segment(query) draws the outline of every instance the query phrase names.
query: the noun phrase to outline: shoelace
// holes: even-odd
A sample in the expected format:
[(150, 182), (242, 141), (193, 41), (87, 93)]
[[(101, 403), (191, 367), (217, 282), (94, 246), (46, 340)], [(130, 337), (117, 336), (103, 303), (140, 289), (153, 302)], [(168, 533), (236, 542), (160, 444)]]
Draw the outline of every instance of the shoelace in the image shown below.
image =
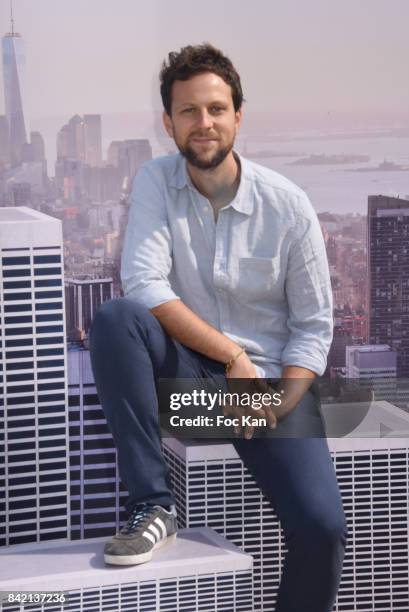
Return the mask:
[(132, 511), (130, 516), (125, 526), (121, 529), (121, 533), (129, 534), (133, 532), (137, 529), (140, 524), (153, 509), (152, 505), (144, 503), (136, 505)]

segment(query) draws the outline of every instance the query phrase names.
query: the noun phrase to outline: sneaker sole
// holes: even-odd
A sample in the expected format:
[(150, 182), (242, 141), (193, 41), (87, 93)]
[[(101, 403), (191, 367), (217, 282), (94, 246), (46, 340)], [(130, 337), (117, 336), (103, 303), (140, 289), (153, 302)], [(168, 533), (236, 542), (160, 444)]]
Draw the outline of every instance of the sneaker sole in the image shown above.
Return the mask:
[(175, 533), (170, 536), (161, 540), (155, 544), (151, 550), (144, 553), (133, 555), (111, 555), (105, 554), (104, 557), (105, 563), (115, 565), (132, 565), (141, 564), (151, 560), (153, 555), (154, 551), (164, 546), (165, 545), (173, 543), (177, 537), (177, 533)]

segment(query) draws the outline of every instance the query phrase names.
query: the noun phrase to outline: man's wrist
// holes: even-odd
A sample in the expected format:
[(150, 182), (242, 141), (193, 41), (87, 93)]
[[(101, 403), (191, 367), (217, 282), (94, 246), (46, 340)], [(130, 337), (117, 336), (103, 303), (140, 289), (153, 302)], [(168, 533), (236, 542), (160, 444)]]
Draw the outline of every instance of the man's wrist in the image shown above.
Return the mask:
[(232, 357), (225, 365), (225, 370), (226, 374), (228, 374), (239, 357), (245, 353), (245, 348), (241, 347), (240, 346), (239, 350), (234, 353)]

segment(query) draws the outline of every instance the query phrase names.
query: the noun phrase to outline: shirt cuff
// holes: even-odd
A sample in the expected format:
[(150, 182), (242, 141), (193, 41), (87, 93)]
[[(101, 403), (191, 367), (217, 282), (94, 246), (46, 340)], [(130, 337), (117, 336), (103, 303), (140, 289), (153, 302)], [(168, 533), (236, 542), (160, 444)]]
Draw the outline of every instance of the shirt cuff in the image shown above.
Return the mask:
[(124, 290), (124, 296), (132, 299), (150, 310), (162, 304), (177, 299), (181, 298), (175, 294), (170, 287), (158, 286), (154, 287), (150, 286), (143, 289), (134, 289), (127, 292)]
[(317, 355), (302, 353), (297, 351), (297, 353), (292, 353), (286, 354), (282, 360), (283, 367), (290, 366), (296, 366), (305, 368), (310, 370), (314, 372), (319, 376), (323, 375), (325, 371), (327, 364), (326, 360), (318, 357)]

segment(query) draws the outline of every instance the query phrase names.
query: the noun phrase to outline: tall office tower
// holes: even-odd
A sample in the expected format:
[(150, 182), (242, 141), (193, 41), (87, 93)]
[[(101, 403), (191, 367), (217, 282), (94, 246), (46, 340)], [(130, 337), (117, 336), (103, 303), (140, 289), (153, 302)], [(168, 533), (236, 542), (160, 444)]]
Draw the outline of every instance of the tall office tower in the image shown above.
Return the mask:
[(102, 163), (102, 144), (101, 121), (101, 115), (95, 114), (89, 114), (83, 116), (84, 142), (84, 149), (85, 163), (93, 167), (99, 167)]
[(83, 175), (84, 193), (94, 202), (102, 203), (111, 200), (119, 200), (121, 183), (118, 168), (110, 164), (108, 164), (101, 167), (92, 167), (88, 165), (84, 166), (83, 171)]
[(57, 135), (57, 160), (68, 159), (80, 161), (93, 167), (101, 166), (102, 159), (101, 115), (89, 114), (82, 117), (78, 115), (74, 115), (59, 131)]
[(117, 465), (117, 454), (97, 394), (91, 367), (89, 350), (78, 344), (69, 344), (68, 356), (69, 429), (71, 500), (70, 506), (71, 518), (71, 540), (104, 536), (109, 537), (118, 530), (126, 517), (123, 505), (127, 497), (127, 492), (120, 481)]
[(78, 115), (74, 115), (60, 130), (57, 135), (57, 159), (70, 159), (85, 162), (84, 137), (84, 126), (83, 119)]
[(71, 158), (72, 156), (71, 151), (70, 132), (68, 124), (66, 124), (58, 131), (56, 139), (57, 161), (63, 159)]
[[(340, 489), (348, 526), (348, 540), (340, 587), (333, 612), (348, 612), (358, 610), (365, 612), (384, 611), (407, 612), (409, 597), (408, 502), (409, 416), (386, 402), (377, 402), (375, 407), (376, 417), (368, 428), (373, 430), (373, 436), (387, 430), (386, 438), (357, 437), (329, 438), (328, 442)], [(164, 453), (170, 467), (180, 526), (189, 528), (207, 525), (253, 556), (254, 608), (258, 612), (273, 612), (287, 548), (277, 516), (252, 476), (244, 466), (231, 444), (215, 441), (198, 441), (163, 438)], [(394, 438), (393, 422), (401, 434), (404, 430), (406, 437)], [(323, 412), (338, 407), (322, 405)], [(337, 406), (345, 409), (345, 404)]]
[(368, 272), (369, 344), (387, 344), (397, 351), (397, 376), (409, 378), (409, 200), (379, 195), (368, 197)]
[(96, 310), (102, 303), (113, 298), (113, 282), (112, 278), (94, 278), (89, 275), (85, 274), (72, 279), (66, 279), (65, 284), (66, 314), (67, 312), (67, 334), (70, 335), (74, 331), (83, 335), (87, 335)]
[(334, 330), (333, 339), (328, 356), (328, 368), (341, 368), (345, 367), (345, 354), (346, 346), (353, 344), (352, 336), (349, 330), (344, 328), (342, 325), (335, 325)]
[(112, 141), (109, 146), (107, 152), (107, 163), (117, 167), (119, 166), (119, 152), (121, 145), (121, 141)]
[(55, 164), (55, 174), (56, 186), (61, 192), (62, 198), (70, 200), (77, 200), (81, 199), (84, 192), (84, 169), (82, 163), (77, 160), (69, 158), (59, 158)]
[(152, 149), (148, 139), (133, 139), (135, 140), (116, 141), (112, 141), (109, 146), (107, 153), (107, 158), (108, 164), (118, 168), (118, 180), (121, 187), (120, 202), (124, 204), (128, 204), (128, 198), (132, 185), (133, 178), (142, 164), (146, 161), (152, 160)]
[(8, 123), (6, 115), (0, 115), (0, 168), (7, 166), (10, 162), (10, 153), (9, 130)]
[(69, 501), (68, 464), (68, 420), (65, 363), (63, 279), (63, 247), (61, 221), (27, 207), (13, 208), (0, 208), (0, 367), (3, 371), (4, 380), (0, 395), (2, 405), (0, 434), (2, 466), (1, 478), (0, 545), (43, 541), (68, 537), (70, 527), (67, 510)]
[(14, 31), (14, 24), (13, 17), (11, 14), (11, 31), (3, 36), (2, 41), (3, 72), (5, 103), (6, 115), (9, 127), (10, 149), (10, 157), (12, 165), (18, 165), (21, 161), (21, 154), (22, 146), (26, 143), (29, 132), (28, 123), (26, 81), (26, 63), (25, 44), (22, 36)]
[(152, 149), (148, 139), (135, 139), (133, 140), (126, 140), (121, 142), (118, 154), (118, 164), (122, 178), (127, 178), (130, 184), (141, 165), (146, 161), (152, 160)]
[(32, 157), (31, 161), (38, 162), (45, 162), (45, 147), (44, 140), (40, 132), (33, 131), (30, 135), (30, 142)]

